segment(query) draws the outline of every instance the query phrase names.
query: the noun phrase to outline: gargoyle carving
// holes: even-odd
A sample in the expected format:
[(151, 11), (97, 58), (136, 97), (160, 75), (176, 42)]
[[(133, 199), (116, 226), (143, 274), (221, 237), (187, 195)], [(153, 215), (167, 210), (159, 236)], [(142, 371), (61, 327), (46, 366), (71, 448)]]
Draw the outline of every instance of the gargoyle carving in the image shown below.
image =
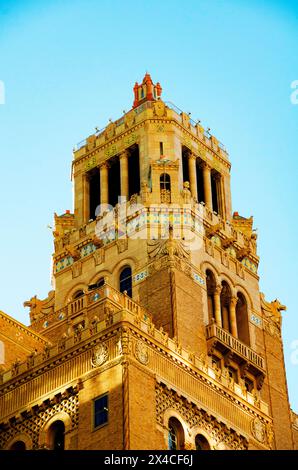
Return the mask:
[(54, 311), (55, 295), (55, 291), (50, 291), (47, 298), (43, 300), (38, 299), (37, 296), (32, 297), (29, 301), (26, 301), (23, 303), (24, 307), (30, 307), (30, 319), (31, 323), (38, 320), (43, 317), (43, 316), (48, 315)]
[(261, 306), (264, 313), (267, 318), (271, 320), (280, 328), (281, 326), (281, 319), (282, 321), (281, 311), (286, 310), (286, 306), (282, 305), (278, 299), (276, 299), (270, 303), (265, 300), (265, 297), (263, 293), (260, 293), (261, 302)]

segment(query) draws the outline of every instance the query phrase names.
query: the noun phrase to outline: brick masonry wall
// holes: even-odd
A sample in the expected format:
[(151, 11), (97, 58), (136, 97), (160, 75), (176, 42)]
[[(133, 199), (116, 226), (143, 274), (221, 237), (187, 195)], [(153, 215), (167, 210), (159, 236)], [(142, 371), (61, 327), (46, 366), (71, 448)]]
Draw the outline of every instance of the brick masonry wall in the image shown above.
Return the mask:
[(36, 349), (38, 353), (43, 350), (46, 340), (44, 340), (30, 331), (26, 326), (22, 325), (7, 315), (0, 311), (0, 340), (2, 343), (1, 347), (2, 353), (0, 359), (0, 367), (6, 369), (10, 368), (13, 362), (18, 359), (22, 362)]

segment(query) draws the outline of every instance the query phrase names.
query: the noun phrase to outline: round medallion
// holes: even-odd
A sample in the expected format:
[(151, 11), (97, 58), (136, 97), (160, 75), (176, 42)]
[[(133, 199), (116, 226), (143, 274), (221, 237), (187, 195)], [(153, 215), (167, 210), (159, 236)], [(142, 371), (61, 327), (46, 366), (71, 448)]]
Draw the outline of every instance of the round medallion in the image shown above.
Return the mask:
[(93, 367), (98, 367), (105, 363), (107, 361), (108, 357), (108, 349), (106, 345), (104, 344), (99, 344), (99, 345), (95, 347), (91, 361), (92, 368)]
[(253, 419), (251, 423), (251, 430), (253, 435), (259, 442), (263, 443), (265, 440), (266, 435), (266, 431), (265, 424), (257, 417)]
[(145, 344), (141, 341), (140, 340), (136, 342), (135, 349), (135, 356), (138, 360), (140, 362), (145, 365), (148, 364), (149, 360), (149, 356), (147, 346), (146, 348)]

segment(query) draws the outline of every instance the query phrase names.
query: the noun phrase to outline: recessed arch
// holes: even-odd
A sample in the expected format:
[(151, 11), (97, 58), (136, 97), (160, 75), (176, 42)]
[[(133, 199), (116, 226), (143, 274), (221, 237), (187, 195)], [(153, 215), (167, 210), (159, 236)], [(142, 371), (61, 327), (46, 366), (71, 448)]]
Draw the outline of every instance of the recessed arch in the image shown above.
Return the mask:
[(199, 433), (195, 435), (195, 449), (198, 450), (211, 450), (211, 446), (208, 440), (203, 434)]
[(214, 295), (216, 287), (216, 278), (213, 271), (208, 268), (205, 273), (206, 277), (207, 302), (208, 304), (208, 315), (209, 323), (211, 323), (215, 317), (215, 310)]
[(235, 291), (235, 287), (233, 279), (227, 274), (222, 272), (221, 272), (219, 276), (219, 283), (226, 282), (230, 287), (232, 294)]
[(229, 283), (225, 280), (224, 279), (221, 283), (222, 288), (221, 289), (220, 299), (221, 311), (222, 326), (225, 330), (230, 332), (231, 330), (230, 319), (230, 307), (232, 295), (232, 290)]
[(202, 273), (206, 273), (206, 271), (208, 268), (211, 272), (212, 271), (218, 281), (220, 274), (220, 273), (216, 267), (211, 263), (207, 261), (203, 261), (200, 266), (200, 269)]
[(172, 415), (169, 419), (168, 424), (168, 448), (171, 450), (183, 450), (185, 447), (185, 435), (182, 423), (180, 421), (177, 417), (173, 416)]
[(30, 437), (26, 434), (22, 433), (15, 436), (7, 442), (6, 446), (5, 447), (6, 450), (28, 450), (32, 449), (32, 441)]
[(237, 323), (238, 339), (249, 346), (250, 344), (249, 328), (248, 313), (248, 307), (246, 298), (242, 293), (238, 291), (237, 293), (236, 316)]
[[(65, 412), (58, 412), (48, 420), (43, 427), (40, 432), (39, 439), (39, 447), (45, 447), (48, 449), (52, 449), (53, 441), (53, 429), (55, 432), (55, 423), (62, 422), (64, 427), (64, 449), (69, 449), (69, 432), (71, 428), (71, 419), (69, 415)], [(62, 427), (60, 424), (60, 430), (56, 424), (56, 426), (61, 433)]]
[(119, 274), (119, 291), (122, 293), (126, 292), (129, 297), (132, 297), (132, 270), (130, 265), (125, 265), (121, 270)]
[(243, 294), (246, 299), (248, 306), (248, 308), (252, 310), (253, 308), (253, 301), (251, 296), (245, 287), (241, 286), (243, 285), (236, 284), (234, 287), (237, 296), (238, 292)]
[(73, 301), (74, 300), (73, 297), (76, 292), (80, 290), (84, 291), (86, 293), (88, 289), (88, 285), (84, 283), (80, 282), (80, 283), (75, 284), (67, 293), (65, 297), (65, 303), (68, 303)]

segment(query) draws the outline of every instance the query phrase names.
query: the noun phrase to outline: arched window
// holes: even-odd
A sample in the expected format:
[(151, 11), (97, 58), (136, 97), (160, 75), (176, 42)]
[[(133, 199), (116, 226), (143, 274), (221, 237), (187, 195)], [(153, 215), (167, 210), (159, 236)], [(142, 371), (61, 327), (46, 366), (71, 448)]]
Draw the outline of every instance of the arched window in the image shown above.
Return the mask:
[(170, 203), (171, 201), (171, 183), (170, 176), (166, 173), (162, 173), (160, 176), (160, 187), (161, 203)]
[(26, 450), (26, 446), (24, 442), (20, 440), (19, 441), (15, 441), (10, 447), (9, 450), (23, 451)]
[(65, 426), (63, 422), (64, 421), (58, 420), (52, 424), (48, 430), (48, 445), (50, 450), (64, 450), (65, 440)]
[(221, 295), (220, 299), (221, 303), (221, 307), (222, 325), (224, 329), (230, 332), (230, 326), (229, 313), (231, 298), (231, 290), (227, 282), (223, 280), (222, 285)]
[(96, 283), (88, 285), (88, 290), (92, 290), (97, 289), (103, 286), (105, 282), (104, 278), (102, 277), (98, 279)]
[(83, 290), (80, 290), (76, 291), (73, 295), (73, 300), (75, 300), (83, 296), (84, 295), (84, 291)]
[(120, 292), (122, 292), (126, 291), (128, 296), (132, 297), (132, 271), (130, 267), (128, 266), (123, 269), (122, 270), (120, 274)]
[(211, 449), (210, 445), (208, 441), (203, 435), (199, 434), (195, 436), (195, 442), (196, 450), (209, 450)]
[(237, 326), (238, 336), (239, 340), (243, 342), (248, 345), (250, 345), (249, 334), (248, 313), (247, 302), (243, 294), (242, 293), (238, 293), (237, 295), (238, 299), (236, 307), (236, 312)]
[(208, 307), (209, 321), (210, 323), (215, 316), (214, 299), (214, 295), (216, 284), (216, 282), (214, 274), (209, 270), (206, 271), (206, 277), (207, 293)]
[(180, 450), (184, 449), (184, 441), (185, 441), (183, 428), (180, 422), (177, 418), (172, 417), (169, 419), (168, 436), (168, 445), (170, 450)]

